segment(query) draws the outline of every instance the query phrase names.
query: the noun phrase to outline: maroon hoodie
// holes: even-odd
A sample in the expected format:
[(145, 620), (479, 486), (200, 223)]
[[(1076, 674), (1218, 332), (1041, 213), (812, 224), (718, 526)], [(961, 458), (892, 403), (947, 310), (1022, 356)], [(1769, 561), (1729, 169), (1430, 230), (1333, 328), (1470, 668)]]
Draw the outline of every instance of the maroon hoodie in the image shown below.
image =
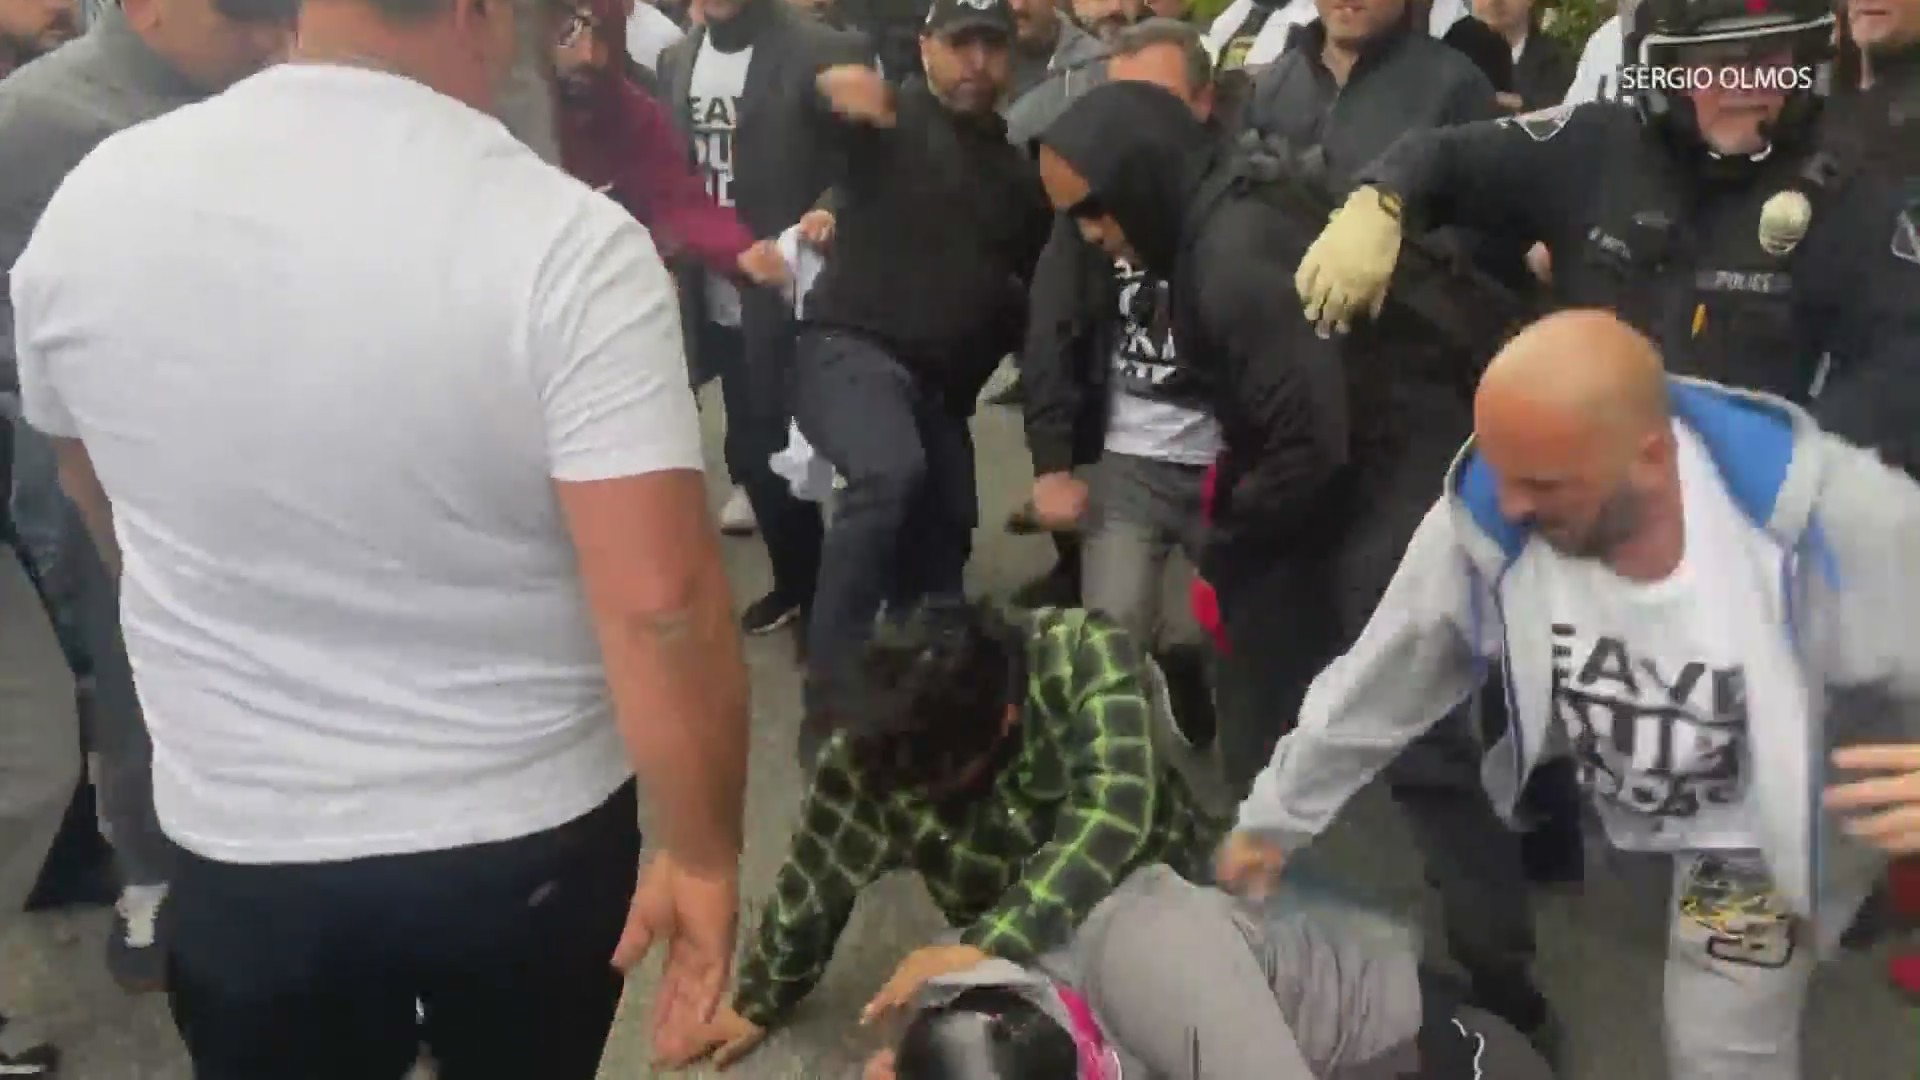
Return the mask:
[(589, 185), (606, 191), (649, 229), (663, 256), (689, 254), (722, 275), (737, 275), (737, 258), (754, 240), (732, 210), (717, 205), (689, 163), (684, 143), (663, 106), (626, 76), (625, 16), (620, 0), (588, 0), (597, 38), (610, 57), (585, 100), (560, 99), (559, 124), (562, 162), (567, 171)]

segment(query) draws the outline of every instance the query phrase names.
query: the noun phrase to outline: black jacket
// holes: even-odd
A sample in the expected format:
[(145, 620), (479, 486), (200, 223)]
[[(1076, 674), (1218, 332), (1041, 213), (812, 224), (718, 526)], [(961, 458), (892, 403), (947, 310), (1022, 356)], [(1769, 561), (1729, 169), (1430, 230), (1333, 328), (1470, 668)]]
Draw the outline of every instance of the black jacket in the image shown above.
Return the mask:
[[(1084, 240), (1070, 217), (1058, 216), (1034, 276), (1026, 340), (1018, 357), (1027, 440), (1036, 476), (1095, 462), (1102, 456), (1116, 385), (1116, 360), (1130, 313), (1143, 325), (1158, 328), (1172, 318), (1170, 290), (1160, 278), (1149, 276), (1124, 293), (1116, 260)], [(1175, 359), (1172, 365), (1153, 363), (1131, 390), (1138, 395), (1202, 411), (1211, 411), (1212, 396), (1198, 370)]]
[[(871, 50), (863, 36), (833, 29), (792, 10), (785, 0), (753, 0), (758, 21), (734, 139), (734, 177), (731, 189), (740, 218), (758, 239), (779, 235), (819, 202), (839, 171), (837, 145), (817, 111), (816, 77), (828, 66), (870, 62)], [(770, 289), (742, 289), (742, 324), (749, 366), (768, 371), (785, 369), (791, 350), (793, 325), (790, 303)], [(694, 64), (708, 33), (704, 26), (695, 26), (686, 37), (660, 53), (657, 82), (676, 124), (685, 136), (689, 163), (694, 162), (690, 98)], [(698, 337), (692, 330), (705, 321), (703, 271), (695, 265), (676, 267), (687, 346), (691, 354)]]
[(1836, 359), (1814, 406), (1823, 428), (1877, 450), (1912, 475), (1920, 476), (1920, 44), (1895, 54), (1874, 56), (1875, 83), (1870, 90), (1838, 95), (1820, 125), (1820, 151), (1839, 175), (1836, 193), (1815, 211), (1833, 217), (1809, 236), (1800, 274), (1811, 290), (1814, 307), (1829, 311), (1843, 340), (1827, 346)]
[(1514, 92), (1521, 98), (1524, 109), (1529, 111), (1547, 108), (1561, 104), (1576, 72), (1578, 58), (1563, 42), (1535, 29), (1527, 38), (1513, 69)]
[[(1836, 374), (1911, 364), (1920, 347), (1913, 297), (1920, 294), (1920, 267), (1888, 256), (1892, 219), (1853, 234), (1835, 206), (1848, 200), (1819, 197), (1807, 239), (1779, 256), (1765, 252), (1757, 239), (1762, 208), (1774, 195), (1806, 187), (1811, 137), (1779, 142), (1763, 161), (1715, 161), (1701, 148), (1643, 123), (1632, 106), (1603, 101), (1537, 115), (1411, 134), (1361, 177), (1403, 196), (1409, 220), (1507, 228), (1546, 245), (1554, 255), (1553, 297), (1558, 306), (1607, 307), (1658, 341), (1672, 371), (1809, 402), (1823, 355), (1831, 353)], [(1863, 289), (1836, 290), (1849, 263), (1907, 302), (1888, 306), (1871, 303)], [(1823, 249), (1838, 251), (1816, 268), (1808, 261)]]
[[(1316, 148), (1331, 186), (1340, 194), (1352, 186), (1354, 175), (1406, 133), (1453, 126), (1502, 115), (1491, 83), (1463, 53), (1407, 23), (1375, 40), (1352, 68), (1344, 85), (1338, 84), (1320, 56), (1325, 44), (1324, 26), (1319, 21), (1294, 29), (1282, 57), (1259, 75), (1244, 117), (1245, 126), (1297, 149)], [(1465, 355), (1438, 346), (1423, 327), (1394, 318), (1373, 326), (1355, 344), (1365, 343), (1369, 351), (1391, 353), (1395, 369), (1462, 394), (1471, 385), (1480, 355)], [(1474, 229), (1432, 230), (1427, 241), (1518, 290), (1529, 287), (1523, 257), (1527, 245), (1504, 233), (1497, 222)], [(1478, 353), (1489, 354), (1497, 341)]]
[(1292, 298), (1294, 270), (1320, 223), (1290, 219), (1263, 201), (1230, 193), (1202, 200), (1217, 170), (1236, 168), (1232, 152), (1169, 93), (1142, 83), (1115, 83), (1091, 90), (1042, 137), (1087, 180), (1097, 201), (1119, 225), (1141, 265), (1171, 282), (1177, 355), (1206, 382), (1225, 445), (1215, 502), (1214, 533), (1207, 557), (1210, 571), (1221, 569), (1221, 560), (1262, 559), (1325, 542), (1345, 517), (1334, 510), (1349, 480), (1359, 446), (1354, 424), (1378, 383), (1362, 365), (1344, 363), (1339, 343), (1318, 338)]
[(899, 90), (891, 129), (833, 121), (846, 166), (835, 187), (836, 227), (832, 254), (807, 297), (804, 322), (857, 333), (877, 343), (918, 378), (940, 391), (954, 407), (970, 414), (974, 397), (1003, 357), (1017, 349), (1025, 322), (1027, 289), (1053, 217), (1032, 158), (1007, 142), (1004, 123), (998, 115), (959, 116), (942, 105), (924, 83), (913, 82)]

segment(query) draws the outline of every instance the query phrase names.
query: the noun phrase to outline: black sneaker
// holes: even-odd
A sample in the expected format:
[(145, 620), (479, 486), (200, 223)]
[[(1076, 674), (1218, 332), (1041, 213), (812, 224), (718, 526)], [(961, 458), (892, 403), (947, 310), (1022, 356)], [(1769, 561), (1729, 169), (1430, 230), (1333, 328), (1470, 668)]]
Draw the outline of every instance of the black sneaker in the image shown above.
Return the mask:
[(776, 592), (766, 595), (748, 605), (741, 617), (741, 625), (744, 633), (755, 636), (768, 634), (794, 622), (801, 613), (803, 606)]
[(59, 1050), (49, 1044), (28, 1039), (28, 1044), (17, 1048), (9, 1046), (5, 1033), (7, 1020), (0, 1016), (0, 1078), (29, 1078), (43, 1080), (57, 1076), (60, 1059)]
[(167, 885), (126, 886), (116, 904), (116, 918), (108, 944), (107, 966), (111, 975), (122, 989), (133, 994), (161, 992), (166, 988), (166, 958), (163, 914), (168, 892)]
[(1077, 573), (1056, 564), (1055, 568), (1017, 588), (1009, 599), (1014, 608), (1033, 609), (1047, 607), (1074, 607), (1080, 604), (1080, 581)]

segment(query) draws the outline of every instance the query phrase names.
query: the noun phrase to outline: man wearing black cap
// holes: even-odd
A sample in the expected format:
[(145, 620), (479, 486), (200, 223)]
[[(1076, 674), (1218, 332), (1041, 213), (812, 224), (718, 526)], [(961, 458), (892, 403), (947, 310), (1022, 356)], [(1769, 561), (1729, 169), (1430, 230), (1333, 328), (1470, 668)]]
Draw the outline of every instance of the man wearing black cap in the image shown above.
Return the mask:
[(926, 596), (958, 594), (977, 516), (969, 417), (981, 387), (1001, 358), (1018, 346), (1024, 325), (1026, 286), (1052, 220), (1032, 160), (1008, 142), (997, 108), (1007, 85), (1014, 20), (1006, 0), (935, 0), (920, 43), (927, 76), (895, 90), (871, 69), (846, 65), (825, 70), (816, 81), (846, 161), (836, 186), (837, 215), (833, 256), (807, 298), (792, 388), (795, 416), (802, 433), (845, 479), (846, 489), (825, 543), (808, 635), (810, 674), (802, 752), (805, 761), (833, 722), (835, 690), (882, 607), (902, 613)]

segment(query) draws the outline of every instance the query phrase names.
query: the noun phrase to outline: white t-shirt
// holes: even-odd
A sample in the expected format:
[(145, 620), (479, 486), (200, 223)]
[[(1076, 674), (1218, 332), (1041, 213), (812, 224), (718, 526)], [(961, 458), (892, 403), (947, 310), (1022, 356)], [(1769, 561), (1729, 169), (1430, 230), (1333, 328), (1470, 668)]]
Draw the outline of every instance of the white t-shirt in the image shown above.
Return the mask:
[(660, 53), (683, 38), (685, 34), (673, 20), (659, 10), (648, 0), (637, 0), (626, 24), (626, 44), (629, 55), (634, 62), (651, 71), (656, 69)]
[(1289, 0), (1259, 27), (1249, 33), (1245, 26), (1256, 13), (1255, 0), (1234, 0), (1214, 21), (1205, 36), (1205, 43), (1221, 70), (1259, 67), (1274, 62), (1284, 51), (1292, 27), (1307, 25), (1319, 17), (1313, 0)]
[(644, 230), (619, 206), (541, 161), (492, 118), (399, 76), (354, 67), (278, 65), (211, 100), (115, 135), (72, 171), (12, 273), (25, 415), (40, 430), (82, 440), (111, 499), (124, 563), (121, 604), (126, 643), (152, 739), (155, 804), (168, 835), (200, 855), (237, 863), (332, 861), (504, 840), (562, 825), (599, 805), (630, 776), (554, 484), (703, 467), (672, 285)]
[[(1128, 387), (1151, 387), (1165, 382), (1177, 374), (1171, 321), (1165, 315), (1165, 285), (1152, 282), (1140, 271), (1123, 262), (1118, 264), (1120, 324), (1112, 371), (1113, 393), (1103, 448), (1110, 452), (1195, 466), (1208, 466), (1217, 458), (1221, 444), (1218, 426), (1211, 414), (1130, 391)], [(1142, 295), (1150, 287), (1160, 290), (1157, 316), (1154, 300)]]
[(1598, 560), (1569, 559), (1541, 545), (1553, 638), (1553, 710), (1570, 744), (1583, 784), (1593, 796), (1614, 845), (1631, 851), (1750, 850), (1758, 846), (1745, 806), (1751, 758), (1747, 741), (1751, 712), (1806, 708), (1806, 693), (1785, 634), (1778, 545), (1744, 516), (1729, 496), (1717, 469), (1693, 433), (1676, 423), (1686, 536), (1684, 557), (1668, 579), (1644, 584), (1619, 577)]
[[(691, 75), (690, 110), (697, 159), (710, 194), (722, 207), (735, 207), (732, 191), (735, 134), (742, 96), (753, 51), (752, 46), (729, 54), (715, 49), (709, 37), (702, 40)], [(741, 299), (737, 288), (729, 279), (708, 273), (706, 293), (709, 320), (724, 326), (739, 326)]]
[(1595, 29), (1586, 43), (1563, 103), (1572, 104), (1613, 99), (1619, 95), (1618, 73), (1624, 61), (1624, 40), (1621, 19), (1616, 15), (1609, 18)]
[(1456, 23), (1471, 14), (1468, 0), (1434, 0), (1429, 10), (1429, 36), (1441, 39)]

